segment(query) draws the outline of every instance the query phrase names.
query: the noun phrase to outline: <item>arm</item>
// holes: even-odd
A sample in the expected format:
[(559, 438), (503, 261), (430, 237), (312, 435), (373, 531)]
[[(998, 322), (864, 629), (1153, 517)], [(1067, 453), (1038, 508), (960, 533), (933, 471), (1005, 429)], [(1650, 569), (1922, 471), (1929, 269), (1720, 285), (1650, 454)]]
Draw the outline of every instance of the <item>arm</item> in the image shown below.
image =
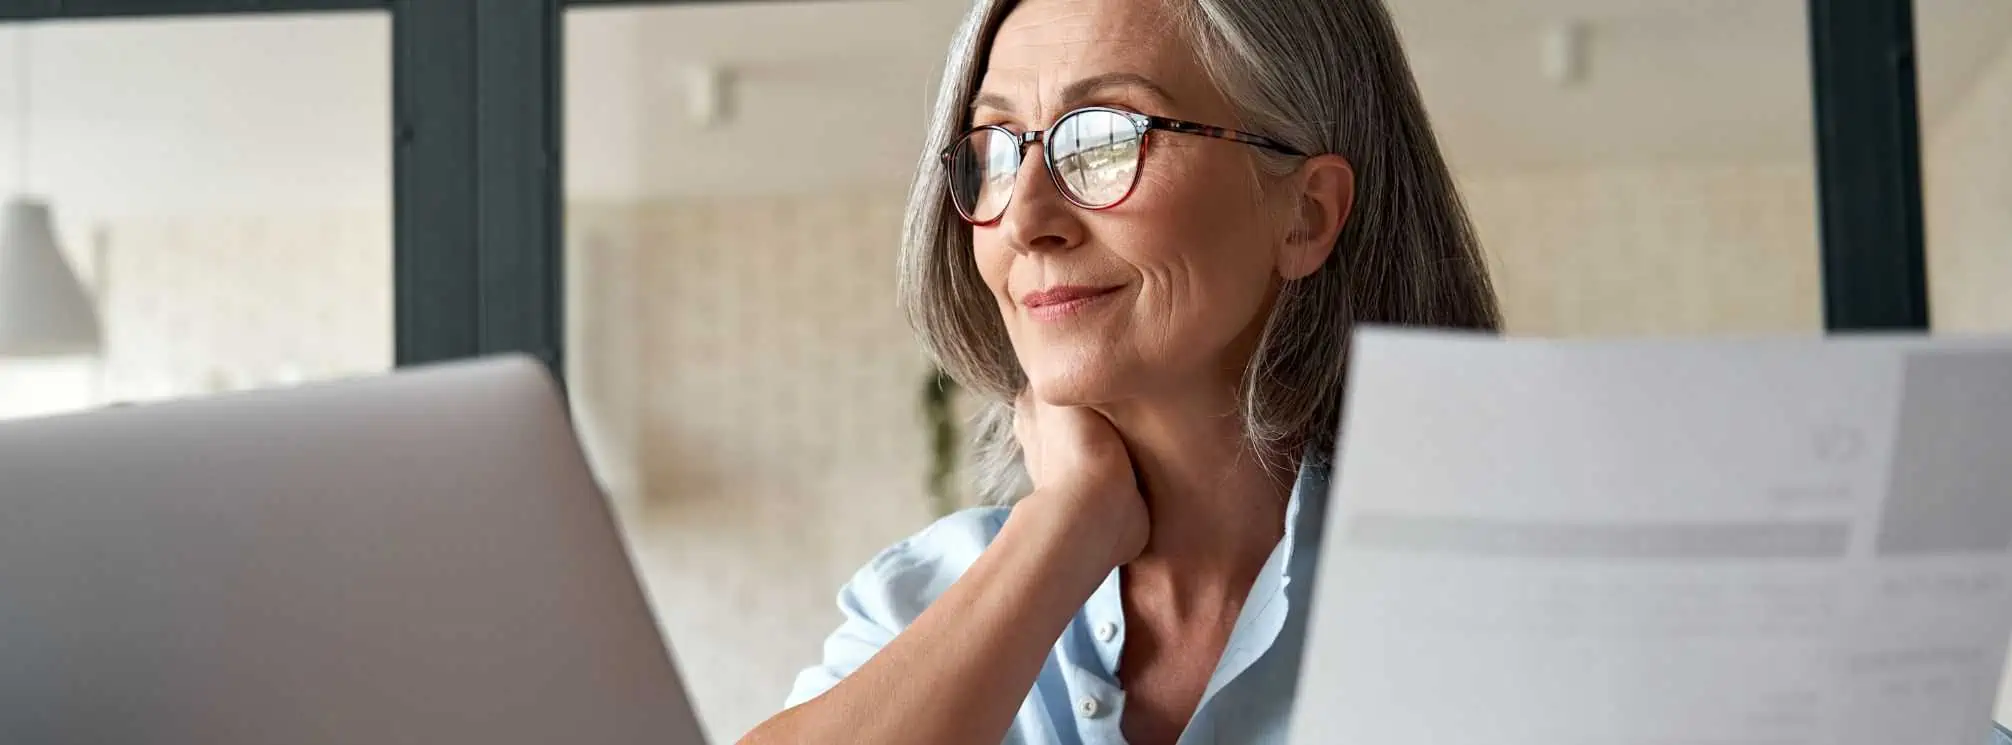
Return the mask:
[(848, 635), (847, 644), (870, 648), (884, 640), (870, 658), (824, 693), (768, 720), (743, 738), (742, 745), (837, 741), (929, 745), (1000, 742), (1068, 621), (1115, 567), (1136, 557), (1145, 547), (1149, 522), (1126, 449), (1108, 421), (1090, 410), (1037, 405), (1022, 397), (1014, 425), (1035, 490), (1015, 507), (995, 538), (962, 575), (897, 636), (886, 641), (887, 625), (866, 624), (867, 633)]
[(1108, 532), (1100, 541), (1092, 524), (1055, 514), (1041, 498), (1031, 496), (1015, 509), (994, 542), (960, 578), (904, 631), (828, 692), (774, 717), (743, 737), (742, 745), (843, 740), (889, 744), (1000, 743), (1056, 639), (1071, 618), (1116, 564)]

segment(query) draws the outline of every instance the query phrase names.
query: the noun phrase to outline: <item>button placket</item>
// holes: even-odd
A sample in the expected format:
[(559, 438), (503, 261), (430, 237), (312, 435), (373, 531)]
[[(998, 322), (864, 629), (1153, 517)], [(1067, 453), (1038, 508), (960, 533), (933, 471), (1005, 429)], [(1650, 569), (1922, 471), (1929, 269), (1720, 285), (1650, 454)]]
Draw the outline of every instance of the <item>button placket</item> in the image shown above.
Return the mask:
[(1123, 742), (1118, 728), (1126, 697), (1124, 691), (1102, 675), (1081, 667), (1074, 667), (1068, 671), (1070, 697), (1066, 704), (1074, 717), (1077, 729), (1085, 745)]
[(1121, 656), (1124, 635), (1121, 578), (1121, 571), (1114, 569), (1087, 602), (1084, 610), (1083, 625), (1076, 628), (1073, 633), (1083, 634), (1081, 638), (1094, 651), (1097, 665), (1105, 677), (1113, 677)]

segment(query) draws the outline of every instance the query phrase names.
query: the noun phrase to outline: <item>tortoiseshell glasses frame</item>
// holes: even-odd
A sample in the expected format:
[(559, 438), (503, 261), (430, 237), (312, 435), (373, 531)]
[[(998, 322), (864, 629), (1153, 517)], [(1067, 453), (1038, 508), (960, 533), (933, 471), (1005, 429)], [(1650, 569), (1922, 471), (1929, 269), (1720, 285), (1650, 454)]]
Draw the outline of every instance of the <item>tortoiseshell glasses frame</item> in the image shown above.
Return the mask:
[[(1135, 190), (1150, 140), (1148, 133), (1155, 130), (1223, 139), (1299, 157), (1307, 155), (1271, 138), (1226, 128), (1107, 107), (1098, 106), (1075, 109), (1059, 117), (1051, 128), (1017, 133), (998, 125), (976, 127), (964, 133), (938, 155), (946, 170), (951, 202), (968, 223), (980, 226), (996, 224), (1003, 216), (1028, 147), (1038, 142), (1043, 144), (1043, 158), (1051, 181), (1068, 202), (1087, 210), (1106, 210), (1123, 202)], [(1086, 139), (1085, 129), (1096, 130)]]

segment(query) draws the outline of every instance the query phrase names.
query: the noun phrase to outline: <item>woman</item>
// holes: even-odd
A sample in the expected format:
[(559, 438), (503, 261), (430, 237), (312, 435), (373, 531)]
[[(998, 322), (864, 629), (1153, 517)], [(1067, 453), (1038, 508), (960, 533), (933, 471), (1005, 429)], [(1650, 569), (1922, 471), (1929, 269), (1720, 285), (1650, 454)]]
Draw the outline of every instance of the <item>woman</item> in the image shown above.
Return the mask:
[(826, 642), (824, 662), (802, 673), (784, 711), (749, 734), (744, 743), (1282, 743), (1293, 691), (1351, 324), (1369, 322), (1494, 329), (1497, 310), (1481, 259), (1384, 7), (1368, 0), (982, 0), (955, 41), (910, 208), (902, 265), (902, 299), (929, 349), (960, 382), (994, 400), (980, 444), (993, 465), (987, 488), (1014, 504), (954, 514), (875, 557), (840, 593), (845, 622)]

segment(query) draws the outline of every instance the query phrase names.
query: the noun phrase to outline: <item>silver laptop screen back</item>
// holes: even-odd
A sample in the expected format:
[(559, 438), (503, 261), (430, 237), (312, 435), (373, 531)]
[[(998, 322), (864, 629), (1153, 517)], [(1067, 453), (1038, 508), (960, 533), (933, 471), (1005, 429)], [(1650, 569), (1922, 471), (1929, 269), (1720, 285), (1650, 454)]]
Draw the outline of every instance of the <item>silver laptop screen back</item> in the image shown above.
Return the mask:
[(443, 366), (381, 378), (0, 424), (0, 703), (0, 731), (8, 742), (173, 743), (697, 743), (696, 724), (630, 567), (605, 501), (593, 484), (549, 378), (526, 358)]

